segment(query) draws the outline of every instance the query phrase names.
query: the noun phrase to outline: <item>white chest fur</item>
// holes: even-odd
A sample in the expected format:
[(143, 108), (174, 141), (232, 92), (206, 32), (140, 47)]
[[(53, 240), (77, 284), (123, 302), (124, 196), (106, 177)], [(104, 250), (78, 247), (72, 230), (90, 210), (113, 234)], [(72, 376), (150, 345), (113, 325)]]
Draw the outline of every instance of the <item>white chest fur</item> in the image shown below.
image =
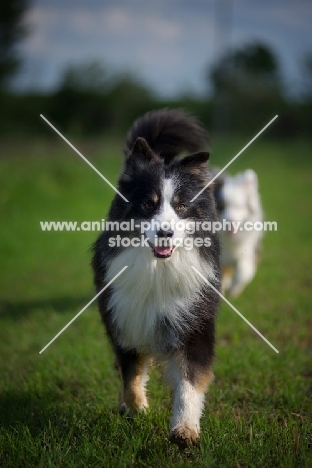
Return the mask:
[(204, 286), (208, 287), (200, 277), (190, 266), (194, 265), (208, 279), (212, 279), (214, 275), (213, 266), (203, 261), (196, 249), (188, 251), (181, 247), (177, 248), (170, 259), (156, 259), (148, 247), (126, 248), (110, 263), (106, 278), (107, 282), (111, 279), (127, 264), (128, 268), (112, 284), (112, 294), (108, 306), (113, 314), (113, 319), (119, 331), (119, 340), (121, 345), (128, 348), (134, 348), (139, 350), (152, 351), (159, 337), (155, 336), (157, 332), (157, 323), (164, 317), (178, 332), (192, 327), (192, 321), (196, 320), (192, 313), (191, 304), (198, 299)]

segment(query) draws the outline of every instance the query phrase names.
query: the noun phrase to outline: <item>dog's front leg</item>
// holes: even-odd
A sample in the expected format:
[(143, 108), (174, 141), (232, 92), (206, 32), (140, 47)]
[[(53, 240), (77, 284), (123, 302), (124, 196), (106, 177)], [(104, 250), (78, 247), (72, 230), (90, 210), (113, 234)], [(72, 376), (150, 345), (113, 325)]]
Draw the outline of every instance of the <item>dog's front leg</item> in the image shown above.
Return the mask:
[(256, 270), (256, 263), (254, 255), (252, 251), (251, 253), (246, 253), (244, 257), (240, 258), (237, 263), (236, 269), (234, 273), (233, 280), (232, 284), (228, 291), (229, 297), (232, 298), (236, 298), (253, 278), (255, 274)]
[(148, 403), (146, 395), (146, 384), (148, 380), (148, 371), (150, 363), (149, 357), (137, 354), (135, 351), (125, 351), (120, 348), (117, 352), (117, 363), (119, 370), (122, 383), (122, 389), (120, 397), (119, 408), (121, 414), (126, 413), (132, 414), (136, 412), (144, 410), (148, 407)]
[(209, 365), (205, 368), (198, 368), (191, 378), (186, 365), (182, 363), (179, 359), (170, 363), (167, 370), (167, 374), (171, 383), (173, 394), (173, 413), (170, 426), (169, 440), (183, 448), (189, 445), (195, 444), (199, 441), (200, 427), (200, 419), (203, 409), (205, 392), (213, 379), (213, 374)]

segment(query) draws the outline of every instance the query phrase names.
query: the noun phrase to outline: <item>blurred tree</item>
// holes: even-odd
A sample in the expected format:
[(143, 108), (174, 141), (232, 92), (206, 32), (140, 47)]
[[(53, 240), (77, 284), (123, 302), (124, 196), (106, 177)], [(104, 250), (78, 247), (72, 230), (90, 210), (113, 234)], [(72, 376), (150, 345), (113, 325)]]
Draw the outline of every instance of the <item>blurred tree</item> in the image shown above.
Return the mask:
[(8, 83), (9, 78), (17, 71), (20, 64), (20, 60), (16, 51), (15, 46), (27, 33), (27, 29), (22, 23), (23, 16), (29, 4), (29, 0), (3, 0), (0, 4), (0, 89), (5, 87)]
[(104, 66), (96, 61), (92, 61), (79, 64), (72, 64), (66, 67), (62, 75), (57, 89), (53, 96), (53, 102), (50, 114), (52, 118), (58, 122), (64, 130), (69, 128), (76, 133), (95, 133), (106, 127), (109, 118), (106, 107), (104, 103), (108, 87), (109, 78), (109, 74)]
[(274, 53), (265, 45), (255, 42), (238, 49), (227, 52), (219, 59), (209, 72), (209, 76), (213, 89), (213, 98), (215, 106), (215, 115), (214, 124), (217, 130), (243, 130), (243, 126), (248, 131), (256, 128), (278, 111), (283, 102), (283, 89), (280, 69), (278, 61)]
[(78, 133), (94, 134), (104, 132), (105, 130), (126, 131), (128, 127), (137, 116), (155, 106), (151, 91), (143, 85), (129, 73), (109, 73), (106, 68), (98, 62), (88, 62), (77, 65), (72, 65), (65, 69), (58, 88), (53, 97), (53, 104), (50, 114), (53, 119), (59, 123), (64, 130), (69, 129)]
[(139, 81), (137, 77), (129, 73), (123, 73), (116, 76), (115, 82), (108, 96), (110, 105), (112, 120), (112, 126), (123, 131), (127, 131), (129, 127), (136, 118), (155, 107), (157, 106), (155, 97), (150, 89)]
[(84, 62), (86, 63), (69, 65), (64, 71), (59, 84), (59, 89), (68, 89), (80, 92), (88, 92), (105, 93), (112, 82), (112, 75), (102, 64), (97, 61)]
[(291, 116), (296, 122), (297, 130), (297, 134), (306, 134), (311, 137), (312, 108), (312, 50), (311, 52), (306, 53), (300, 63), (301, 78), (300, 83), (300, 93), (297, 102), (293, 102), (293, 105), (291, 111)]
[(228, 52), (220, 58), (211, 70), (210, 75), (215, 91), (236, 85), (241, 86), (243, 81), (250, 83), (249, 79), (256, 79), (268, 82), (274, 82), (278, 79), (279, 73), (277, 59), (267, 47), (259, 43), (249, 44), (243, 48)]

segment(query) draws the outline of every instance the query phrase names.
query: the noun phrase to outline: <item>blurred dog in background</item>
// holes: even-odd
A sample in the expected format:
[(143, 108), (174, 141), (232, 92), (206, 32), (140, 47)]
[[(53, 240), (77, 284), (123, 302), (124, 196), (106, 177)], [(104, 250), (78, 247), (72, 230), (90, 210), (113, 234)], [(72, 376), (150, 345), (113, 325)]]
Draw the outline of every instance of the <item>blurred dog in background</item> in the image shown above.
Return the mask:
[[(263, 218), (262, 208), (260, 198), (258, 191), (258, 179), (256, 174), (253, 170), (249, 169), (232, 176), (222, 174), (214, 181), (214, 192), (220, 221), (226, 220), (227, 229), (221, 231), (222, 255), (221, 254), (222, 277), (222, 289), (224, 293), (233, 298), (238, 296), (253, 278), (256, 272), (257, 263), (259, 255), (260, 243), (263, 231), (262, 230), (249, 229), (258, 221), (262, 222)], [(212, 170), (214, 176), (220, 171), (216, 168)]]

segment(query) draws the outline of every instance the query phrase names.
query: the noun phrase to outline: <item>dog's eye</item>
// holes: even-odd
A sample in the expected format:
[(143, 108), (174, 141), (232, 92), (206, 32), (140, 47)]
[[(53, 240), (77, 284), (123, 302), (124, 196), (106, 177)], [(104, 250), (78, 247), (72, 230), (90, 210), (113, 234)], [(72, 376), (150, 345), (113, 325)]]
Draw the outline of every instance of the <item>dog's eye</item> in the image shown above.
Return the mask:
[(143, 205), (146, 210), (150, 210), (153, 209), (153, 203), (150, 201), (146, 202), (145, 201), (144, 205)]
[(177, 206), (177, 210), (180, 211), (182, 211), (186, 209), (186, 205), (182, 203), (181, 203)]

